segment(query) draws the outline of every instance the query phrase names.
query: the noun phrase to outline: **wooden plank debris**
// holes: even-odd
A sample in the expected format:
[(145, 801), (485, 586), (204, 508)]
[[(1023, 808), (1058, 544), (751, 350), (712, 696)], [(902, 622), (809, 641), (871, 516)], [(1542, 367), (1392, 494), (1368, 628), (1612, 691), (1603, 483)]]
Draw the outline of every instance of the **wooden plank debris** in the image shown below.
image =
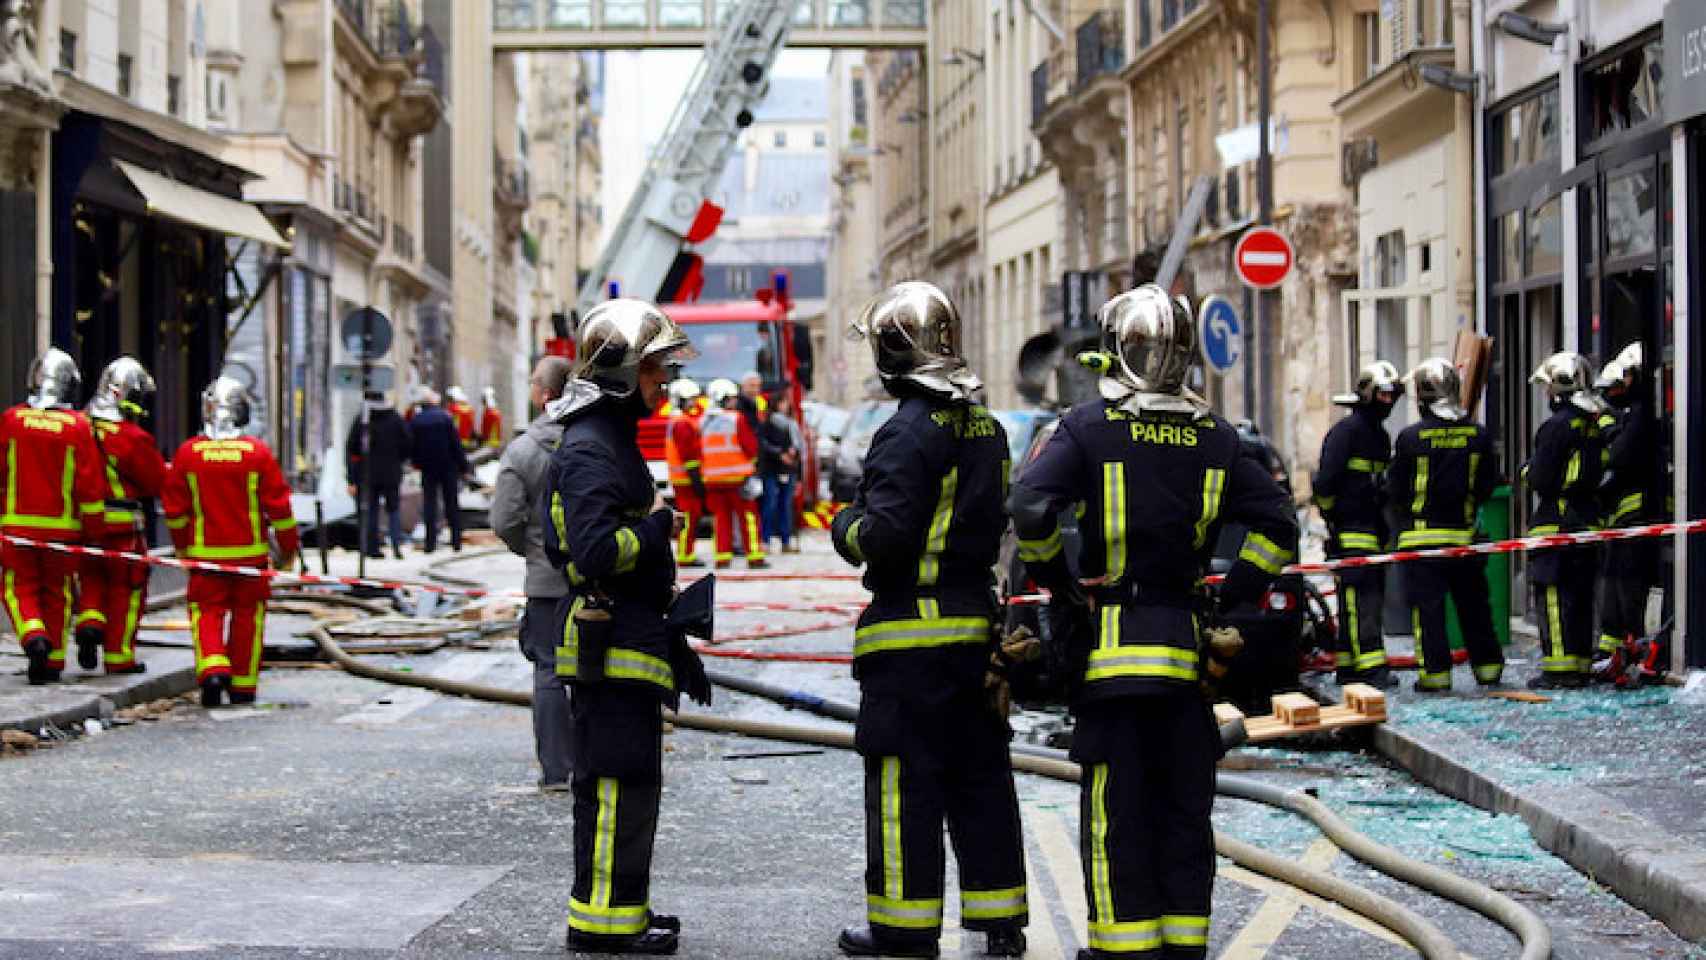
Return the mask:
[(1387, 720), (1387, 702), (1384, 692), (1367, 685), (1353, 684), (1345, 688), (1346, 703), (1339, 705), (1321, 705), (1303, 693), (1280, 694), (1272, 698), (1274, 714), (1246, 717), (1233, 704), (1221, 703), (1214, 706), (1215, 720), (1223, 724), (1242, 717), (1249, 742), (1260, 742), (1351, 727), (1377, 724)]

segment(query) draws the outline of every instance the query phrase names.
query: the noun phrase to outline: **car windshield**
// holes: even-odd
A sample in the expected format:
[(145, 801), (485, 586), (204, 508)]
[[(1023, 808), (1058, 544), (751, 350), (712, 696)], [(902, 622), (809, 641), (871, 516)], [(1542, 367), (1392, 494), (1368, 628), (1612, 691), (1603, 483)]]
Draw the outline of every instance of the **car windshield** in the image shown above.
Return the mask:
[(813, 431), (820, 436), (839, 438), (843, 435), (846, 426), (849, 420), (849, 412), (837, 407), (823, 406), (818, 408), (818, 414), (816, 420), (812, 425)]
[(694, 380), (703, 386), (715, 379), (724, 378), (738, 383), (745, 374), (756, 371), (762, 376), (767, 386), (778, 384), (783, 379), (776, 357), (770, 323), (756, 324), (749, 322), (725, 322), (721, 323), (691, 323), (684, 326), (699, 356), (683, 365), (679, 375)]
[(1010, 449), (1010, 460), (1016, 464), (1023, 462), (1025, 454), (1035, 431), (1054, 419), (1054, 415), (1040, 411), (1029, 411), (996, 410), (990, 412), (1002, 425), (1006, 433)]
[(877, 429), (891, 417), (899, 406), (894, 400), (863, 405), (855, 411), (843, 435), (844, 439), (866, 438), (875, 433)]

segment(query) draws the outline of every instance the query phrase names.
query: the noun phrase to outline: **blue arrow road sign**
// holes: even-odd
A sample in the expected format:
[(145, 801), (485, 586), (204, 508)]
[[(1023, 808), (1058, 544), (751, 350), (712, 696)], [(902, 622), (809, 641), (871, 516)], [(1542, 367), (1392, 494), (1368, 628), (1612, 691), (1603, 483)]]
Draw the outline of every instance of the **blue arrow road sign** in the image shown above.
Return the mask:
[(1218, 374), (1225, 374), (1235, 366), (1240, 358), (1242, 349), (1242, 328), (1239, 314), (1229, 301), (1219, 296), (1211, 296), (1204, 299), (1199, 316), (1201, 323), (1200, 345), (1203, 358), (1207, 366)]

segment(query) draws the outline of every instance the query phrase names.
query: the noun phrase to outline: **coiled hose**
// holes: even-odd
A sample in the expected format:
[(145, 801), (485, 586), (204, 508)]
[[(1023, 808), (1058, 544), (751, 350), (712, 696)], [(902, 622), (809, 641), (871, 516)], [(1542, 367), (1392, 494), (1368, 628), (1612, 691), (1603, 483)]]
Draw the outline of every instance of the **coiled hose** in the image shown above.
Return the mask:
[[(1388, 929), (1414, 946), (1428, 960), (1458, 960), (1460, 955), (1452, 941), (1431, 922), (1393, 900), (1354, 885), (1327, 872), (1316, 870), (1216, 832), (1216, 851), (1241, 866), (1332, 901)], [(310, 633), (325, 654), (351, 674), (380, 681), (492, 702), (531, 706), (532, 693), (382, 668), (362, 661), (348, 654), (324, 628), (317, 626)], [(680, 728), (853, 750), (855, 746), (851, 729), (814, 727), (712, 715), (676, 712), (665, 716)], [(1080, 769), (1062, 756), (1037, 755), (1026, 752), (1013, 757), (1014, 769), (1069, 782), (1079, 781)], [(828, 705), (835, 702), (794, 694), (800, 706), (814, 699)]]

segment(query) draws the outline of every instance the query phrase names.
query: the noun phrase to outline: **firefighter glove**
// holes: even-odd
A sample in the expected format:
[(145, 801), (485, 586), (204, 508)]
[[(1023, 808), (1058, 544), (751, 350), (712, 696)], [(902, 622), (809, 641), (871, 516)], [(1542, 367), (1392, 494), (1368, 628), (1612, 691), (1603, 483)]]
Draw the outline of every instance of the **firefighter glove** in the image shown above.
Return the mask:
[(1213, 701), (1218, 697), (1220, 686), (1230, 669), (1232, 662), (1244, 648), (1245, 642), (1241, 633), (1237, 628), (1225, 625), (1208, 627), (1203, 631), (1199, 675), (1199, 685), (1206, 699)]

